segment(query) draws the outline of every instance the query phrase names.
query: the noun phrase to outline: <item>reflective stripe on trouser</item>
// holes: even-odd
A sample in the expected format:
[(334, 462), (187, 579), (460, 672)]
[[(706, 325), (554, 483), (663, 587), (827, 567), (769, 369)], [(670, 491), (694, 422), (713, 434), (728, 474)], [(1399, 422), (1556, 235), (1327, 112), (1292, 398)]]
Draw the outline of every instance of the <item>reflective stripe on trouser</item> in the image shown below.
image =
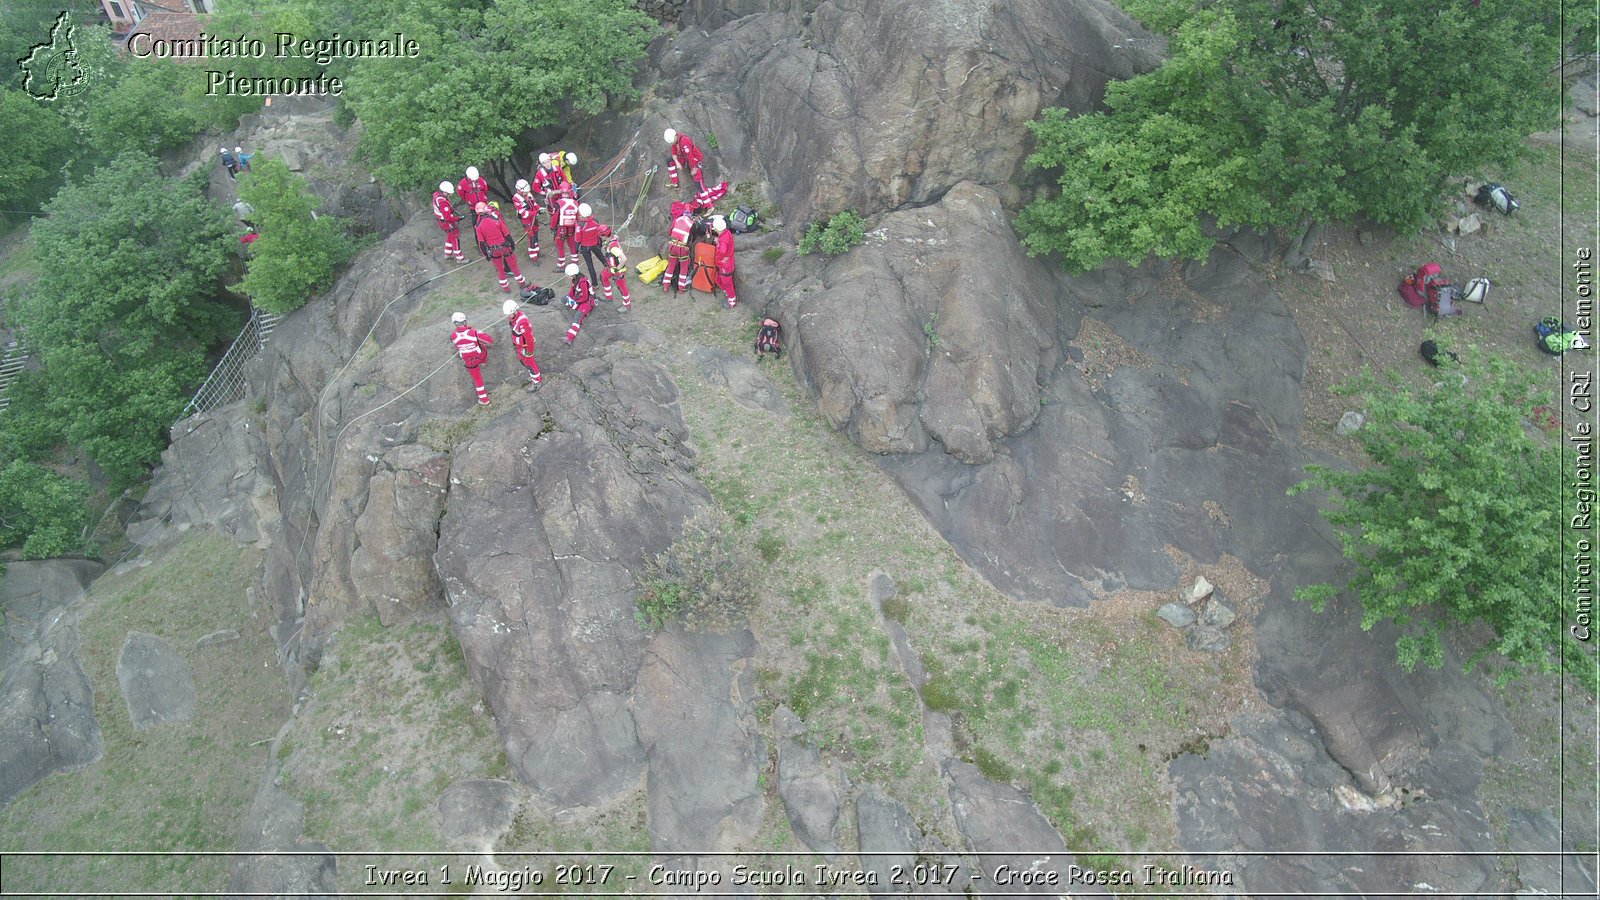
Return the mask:
[(527, 283), (526, 279), (520, 274), (520, 268), (514, 251), (504, 256), (496, 256), (491, 258), (499, 275), (499, 284), (502, 289), (509, 290), (507, 271), (508, 266), (518, 284), (525, 287)]
[(444, 247), (447, 256), (458, 256), (461, 254), (460, 247), (460, 229), (458, 227), (445, 230)]
[(516, 353), (517, 358), (529, 371), (530, 377), (533, 382), (537, 383), (541, 381), (542, 377), (538, 366), (533, 355), (530, 354), (526, 355), (519, 349)]
[(527, 226), (523, 226), (524, 233), (528, 241), (528, 255), (531, 260), (537, 261), (539, 256), (538, 231), (537, 220), (532, 227)]
[(488, 400), (489, 396), (483, 381), (479, 366), (467, 366), (467, 371), (471, 377), (474, 387), (480, 402)]
[(574, 341), (580, 330), (583, 321), (588, 314), (588, 311), (575, 311), (575, 317), (564, 340), (570, 344)]
[(631, 300), (627, 286), (625, 272), (613, 272), (610, 268), (602, 271), (601, 277), (604, 296), (608, 301), (613, 299), (612, 290), (612, 284), (614, 280), (620, 292), (624, 306), (631, 306)]
[(716, 283), (718, 287), (726, 296), (727, 305), (731, 307), (735, 306), (737, 302), (733, 280), (733, 273), (724, 273), (719, 270), (716, 276)]

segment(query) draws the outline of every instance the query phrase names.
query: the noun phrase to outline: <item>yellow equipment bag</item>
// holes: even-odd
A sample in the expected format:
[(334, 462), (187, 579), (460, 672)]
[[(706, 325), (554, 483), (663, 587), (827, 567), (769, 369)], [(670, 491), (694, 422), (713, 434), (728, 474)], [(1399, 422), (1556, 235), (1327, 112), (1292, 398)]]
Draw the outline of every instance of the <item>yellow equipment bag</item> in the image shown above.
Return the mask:
[(636, 268), (642, 282), (646, 284), (652, 284), (657, 283), (668, 266), (668, 260), (658, 255), (639, 263)]

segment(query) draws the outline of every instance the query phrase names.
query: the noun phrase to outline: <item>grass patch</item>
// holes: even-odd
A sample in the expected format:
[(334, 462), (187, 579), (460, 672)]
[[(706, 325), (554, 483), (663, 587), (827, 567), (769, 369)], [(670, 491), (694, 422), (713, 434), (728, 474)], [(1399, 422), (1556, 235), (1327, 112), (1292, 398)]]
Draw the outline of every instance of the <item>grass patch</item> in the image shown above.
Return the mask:
[[(260, 554), (210, 532), (194, 532), (139, 571), (104, 577), (92, 586), (81, 625), (81, 661), (95, 693), (97, 715), (105, 743), (104, 757), (84, 770), (54, 775), (24, 792), (0, 814), (0, 846), (7, 850), (106, 851), (159, 850), (227, 851), (237, 849), (239, 822), (253, 800), (268, 757), (270, 740), (288, 714), (290, 699), (276, 664), (274, 645), (261, 619), (253, 619), (244, 592), (259, 579)], [(79, 892), (118, 895), (139, 891), (166, 894), (226, 891), (231, 863), (227, 857), (156, 856), (148, 857), (14, 857), (6, 860), (6, 888), (45, 894)], [(158, 635), (189, 662), (198, 693), (195, 718), (134, 732), (121, 696), (114, 666), (130, 629)], [(204, 648), (194, 646), (198, 638), (226, 628), (241, 632), (239, 640)]]
[(761, 256), (764, 261), (770, 264), (776, 262), (784, 256), (786, 252), (786, 248), (778, 246), (768, 248), (762, 252)]

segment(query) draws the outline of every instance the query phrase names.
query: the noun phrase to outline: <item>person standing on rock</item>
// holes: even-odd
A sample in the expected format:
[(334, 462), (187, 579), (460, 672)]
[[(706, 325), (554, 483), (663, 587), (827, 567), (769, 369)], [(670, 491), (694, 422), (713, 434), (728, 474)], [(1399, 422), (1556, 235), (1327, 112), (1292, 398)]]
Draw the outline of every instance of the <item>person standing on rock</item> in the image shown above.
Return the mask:
[(552, 229), (558, 257), (557, 264), (557, 271), (564, 271), (567, 264), (569, 247), (571, 252), (571, 262), (575, 263), (580, 259), (575, 239), (575, 232), (579, 216), (580, 205), (573, 196), (570, 185), (564, 185), (556, 189), (556, 196), (552, 218)]
[(613, 301), (613, 281), (619, 287), (623, 311), (631, 311), (631, 300), (626, 281), (628, 259), (621, 246), (619, 237), (613, 233), (609, 226), (602, 226), (601, 236), (606, 246), (604, 258), (605, 264), (601, 274), (604, 298), (608, 301)]
[(220, 147), (221, 160), (229, 176), (230, 180), (235, 180), (238, 172), (238, 162), (235, 156), (229, 152), (228, 148)]
[(536, 263), (539, 257), (538, 233), (540, 206), (533, 193), (530, 183), (525, 179), (521, 179), (516, 182), (516, 190), (512, 198), (512, 204), (528, 242), (528, 258)]
[(568, 308), (574, 311), (574, 318), (563, 341), (570, 346), (578, 335), (584, 320), (593, 309), (595, 305), (591, 282), (582, 273), (581, 267), (575, 262), (566, 265), (565, 274), (570, 278), (570, 286), (565, 301)]
[(526, 289), (530, 286), (520, 272), (514, 241), (508, 229), (496, 210), (486, 202), (479, 202), (475, 209), (478, 219), (475, 230), (479, 251), (496, 267), (502, 291), (510, 291), (507, 275), (508, 268), (519, 286)]
[(479, 405), (489, 405), (490, 399), (482, 378), (480, 367), (487, 357), (486, 348), (494, 342), (492, 336), (466, 325), (466, 315), (459, 311), (452, 314), (452, 321), (455, 326), (450, 338), (471, 378), (478, 398)]
[(520, 308), (516, 300), (508, 299), (503, 303), (503, 313), (507, 315), (512, 335), (513, 345), (517, 352), (517, 358), (529, 370), (530, 380), (529, 391), (536, 390), (542, 384), (542, 375), (534, 357), (535, 341), (531, 322)]
[(467, 209), (476, 211), (479, 205), (488, 202), (489, 196), (487, 181), (480, 177), (479, 170), (475, 167), (470, 166), (466, 168), (465, 177), (457, 184), (457, 192), (466, 205)]
[(233, 203), (233, 211), (240, 222), (252, 230), (256, 228), (255, 222), (253, 221), (255, 213), (253, 206), (241, 199)]
[(699, 187), (705, 189), (703, 172), (701, 168), (703, 153), (687, 134), (682, 134), (669, 127), (664, 133), (664, 139), (669, 145), (669, 162), (668, 173), (671, 185), (675, 188), (679, 186), (679, 174), (680, 168), (686, 169)]
[(737, 304), (734, 282), (735, 261), (734, 256), (734, 234), (728, 229), (726, 219), (720, 215), (712, 218), (712, 230), (716, 237), (715, 255), (717, 275), (717, 286), (725, 293), (727, 307), (733, 309)]
[(455, 187), (447, 181), (441, 181), (432, 198), (433, 210), (438, 225), (444, 232), (444, 248), (446, 259), (465, 260), (460, 247), (461, 216), (456, 212), (451, 198), (455, 193)]
[(243, 152), (242, 147), (237, 146), (232, 150), (237, 160), (240, 171), (246, 173), (251, 172), (251, 167), (250, 162), (254, 154), (247, 154)]
[(667, 247), (668, 266), (662, 278), (663, 294), (671, 290), (675, 293), (680, 293), (688, 290), (692, 266), (689, 248), (690, 236), (694, 228), (694, 221), (689, 213), (687, 204), (675, 201), (671, 208), (673, 219)]
[(548, 210), (552, 215), (552, 228), (554, 223), (553, 217), (558, 190), (568, 185), (564, 170), (549, 153), (540, 153), (539, 164), (532, 181), (533, 192), (545, 201)]
[(591, 285), (600, 281), (596, 266), (596, 260), (600, 259), (603, 267), (602, 230), (607, 227), (594, 218), (592, 207), (586, 203), (580, 203), (577, 210), (578, 217), (574, 233), (574, 242), (588, 269)]

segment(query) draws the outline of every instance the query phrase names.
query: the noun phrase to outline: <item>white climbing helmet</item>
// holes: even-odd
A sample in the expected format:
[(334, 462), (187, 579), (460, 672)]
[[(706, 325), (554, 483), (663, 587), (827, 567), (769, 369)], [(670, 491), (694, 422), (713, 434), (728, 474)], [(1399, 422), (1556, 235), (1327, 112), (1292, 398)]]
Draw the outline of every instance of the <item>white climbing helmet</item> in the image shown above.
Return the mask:
[(452, 322), (456, 324), (461, 324), (466, 322), (466, 317), (464, 313), (459, 311), (452, 314)]
[(449, 181), (441, 181), (439, 185), (439, 190), (444, 193), (448, 194), (452, 194), (456, 191), (454, 187)]
[(727, 227), (725, 218), (721, 215), (712, 217), (711, 221), (711, 225), (714, 231), (720, 233), (724, 231)]
[(242, 154), (242, 147), (237, 146), (233, 149), (236, 154)]
[(538, 157), (538, 161), (540, 165), (547, 165), (550, 161), (550, 154), (547, 152), (541, 152)]
[(582, 218), (587, 218), (593, 215), (592, 207), (586, 203), (580, 203), (578, 209), (578, 215)]
[(567, 277), (577, 276), (580, 272), (580, 267), (575, 263), (570, 263), (565, 266), (564, 272)]
[(221, 147), (220, 149), (219, 147), (219, 152), (225, 154), (229, 151), (226, 147)]
[(673, 128), (667, 128), (664, 132), (664, 140), (669, 143), (675, 142), (678, 138), (678, 134)]
[(566, 152), (566, 161), (569, 166), (575, 166), (578, 162), (578, 158), (576, 154), (572, 152)]
[(510, 315), (516, 311), (518, 307), (516, 300), (508, 299), (503, 302), (502, 308), (503, 314)]
[(519, 179), (515, 185), (516, 191), (523, 192), (530, 191), (531, 189), (529, 182), (525, 179)]
[(479, 177), (479, 171), (476, 167), (470, 166), (466, 170), (466, 175), (469, 180), (477, 180)]

